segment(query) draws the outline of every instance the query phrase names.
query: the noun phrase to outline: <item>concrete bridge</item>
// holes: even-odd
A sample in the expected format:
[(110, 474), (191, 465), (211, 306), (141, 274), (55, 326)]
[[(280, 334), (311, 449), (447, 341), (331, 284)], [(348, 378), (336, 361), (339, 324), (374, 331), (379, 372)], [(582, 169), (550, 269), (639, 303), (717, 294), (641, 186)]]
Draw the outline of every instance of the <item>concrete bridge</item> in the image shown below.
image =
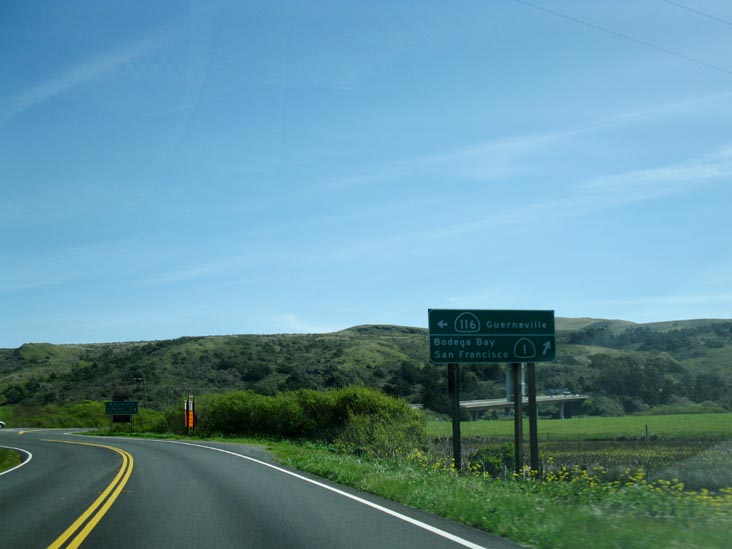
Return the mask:
[[(504, 398), (502, 399), (474, 400), (460, 401), (460, 406), (468, 410), (475, 412), (474, 419), (477, 419), (477, 412), (492, 409), (513, 409), (513, 399)], [(561, 395), (545, 395), (537, 396), (537, 405), (546, 404), (555, 404), (559, 406), (559, 415), (560, 419), (564, 419), (565, 403), (570, 402), (579, 402), (587, 399), (590, 396), (575, 394)], [(521, 403), (528, 404), (528, 397), (524, 396)]]
[[(505, 409), (508, 414), (514, 408), (513, 399), (514, 390), (513, 387), (513, 378), (510, 367), (505, 369), (506, 389), (506, 398), (498, 399), (472, 400), (460, 401), (460, 407), (464, 408), (471, 411), (474, 421), (478, 418), (479, 412), (492, 409)], [(538, 412), (538, 406), (542, 404), (550, 404), (559, 406), (559, 415), (560, 419), (565, 419), (565, 404), (568, 402), (580, 402), (589, 398), (589, 395), (569, 394), (566, 389), (557, 389), (557, 391), (567, 391), (552, 395), (537, 395), (537, 414)], [(521, 383), (522, 403), (528, 405), (528, 399), (525, 378), (525, 364), (521, 364)], [(412, 408), (423, 409), (423, 404), (412, 404)]]

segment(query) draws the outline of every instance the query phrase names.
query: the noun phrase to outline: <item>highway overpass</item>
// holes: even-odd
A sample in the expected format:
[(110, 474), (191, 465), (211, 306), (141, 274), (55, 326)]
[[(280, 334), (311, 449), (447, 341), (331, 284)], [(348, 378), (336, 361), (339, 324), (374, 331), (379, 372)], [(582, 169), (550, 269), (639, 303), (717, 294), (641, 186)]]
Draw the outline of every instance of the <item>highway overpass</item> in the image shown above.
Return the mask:
[[(501, 399), (475, 400), (460, 401), (460, 406), (468, 410), (476, 412), (493, 409), (500, 409), (513, 408), (513, 399), (503, 398)], [(580, 402), (589, 398), (587, 395), (571, 394), (566, 395), (543, 395), (537, 396), (537, 405), (548, 404), (559, 405), (559, 415), (560, 419), (564, 419), (565, 404), (568, 402)], [(522, 400), (523, 404), (528, 404), (528, 397), (524, 396)]]

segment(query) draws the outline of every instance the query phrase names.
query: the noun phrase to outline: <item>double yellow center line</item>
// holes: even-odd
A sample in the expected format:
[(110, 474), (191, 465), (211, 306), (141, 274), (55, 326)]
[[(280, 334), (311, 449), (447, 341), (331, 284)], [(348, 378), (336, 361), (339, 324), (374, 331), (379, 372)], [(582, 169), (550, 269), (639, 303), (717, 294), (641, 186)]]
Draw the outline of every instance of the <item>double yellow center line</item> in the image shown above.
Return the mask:
[(132, 455), (122, 449), (111, 446), (89, 443), (73, 442), (57, 440), (46, 440), (52, 442), (90, 446), (103, 448), (111, 450), (121, 455), (123, 460), (121, 468), (113, 480), (97, 499), (91, 504), (89, 508), (50, 545), (47, 549), (59, 549), (63, 547), (67, 549), (78, 548), (107, 512), (124, 488), (132, 473), (134, 462)]

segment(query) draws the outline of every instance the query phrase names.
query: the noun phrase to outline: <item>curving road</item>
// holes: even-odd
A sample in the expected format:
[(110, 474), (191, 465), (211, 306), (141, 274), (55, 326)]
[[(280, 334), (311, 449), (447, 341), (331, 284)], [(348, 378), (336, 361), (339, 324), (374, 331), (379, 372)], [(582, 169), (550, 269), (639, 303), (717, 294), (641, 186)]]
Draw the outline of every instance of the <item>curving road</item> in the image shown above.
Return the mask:
[(274, 548), (432, 548), (485, 547), (503, 549), (520, 547), (513, 543), (478, 530), (273, 464), (259, 447), (216, 443), (197, 444), (102, 437), (82, 437), (62, 431), (19, 431), (6, 429), (0, 432), (0, 446), (20, 448), (33, 455), (25, 465), (0, 476), (0, 548), (82, 547), (87, 548)]

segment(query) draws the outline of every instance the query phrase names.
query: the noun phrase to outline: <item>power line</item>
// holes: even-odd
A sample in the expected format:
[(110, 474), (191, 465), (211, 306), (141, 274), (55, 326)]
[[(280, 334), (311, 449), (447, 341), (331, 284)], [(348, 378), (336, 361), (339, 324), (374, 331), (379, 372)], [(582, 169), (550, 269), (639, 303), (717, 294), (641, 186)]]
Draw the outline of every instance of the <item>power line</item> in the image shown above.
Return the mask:
[(732, 22), (722, 18), (712, 15), (671, 0), (660, 0), (662, 1), (680, 8), (696, 14), (730, 26), (732, 26)]
[(513, 0), (516, 2), (526, 6), (570, 21), (637, 44), (702, 66), (730, 75), (732, 75), (732, 70), (721, 67), (656, 45), (610, 29), (583, 20), (545, 7), (534, 4), (526, 0)]

